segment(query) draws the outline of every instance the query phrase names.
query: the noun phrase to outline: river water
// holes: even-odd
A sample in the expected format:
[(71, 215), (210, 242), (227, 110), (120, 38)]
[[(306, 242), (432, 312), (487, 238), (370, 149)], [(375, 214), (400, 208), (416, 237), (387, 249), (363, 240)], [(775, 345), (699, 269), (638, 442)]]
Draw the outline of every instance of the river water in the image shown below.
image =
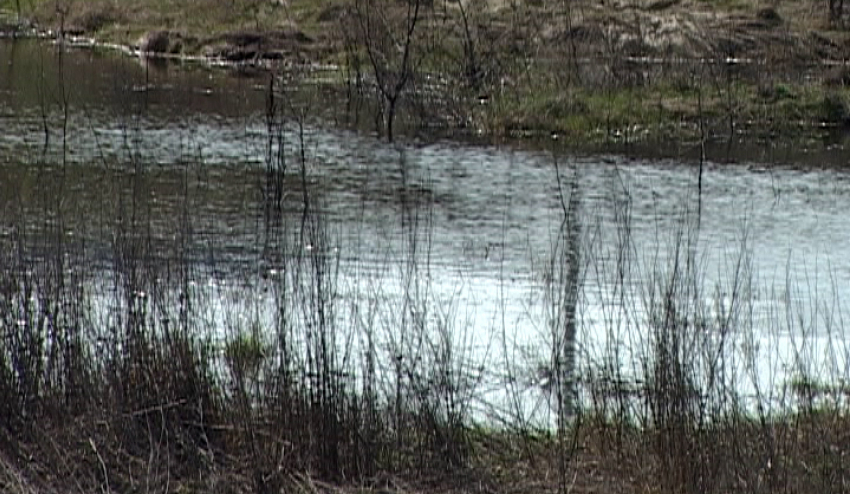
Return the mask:
[[(736, 331), (726, 366), (743, 394), (768, 393), (803, 373), (824, 382), (850, 377), (843, 319), (850, 269), (850, 176), (844, 166), (850, 156), (841, 146), (718, 148), (705, 165), (699, 191), (699, 166), (691, 150), (631, 156), (570, 151), (553, 145), (497, 145), (419, 138), (391, 146), (374, 134), (367, 107), (360, 116), (321, 73), (277, 101), (304, 118), (287, 120), (280, 134), (267, 118), (268, 79), (187, 64), (155, 67), (125, 56), (89, 50), (60, 50), (44, 42), (0, 42), (0, 236), (23, 240), (28, 266), (48, 262), (61, 236), (65, 245), (79, 246), (78, 260), (102, 281), (118, 266), (115, 253), (131, 212), (139, 212), (147, 254), (163, 266), (178, 260), (192, 264), (191, 283), (215, 301), (207, 318), (223, 331), (233, 328), (234, 306), (263, 318), (274, 312), (274, 295), (262, 286), (287, 268), (269, 234), (271, 224), (303, 221), (303, 183), (328, 235), (320, 246), (302, 236), (288, 253), (323, 250), (338, 268), (334, 295), (346, 303), (338, 317), (348, 325), (368, 311), (392, 339), (393, 327), (418, 308), (430, 306), (429, 324), (452, 329), (451, 337), (472, 361), (513, 369), (532, 394), (544, 388), (551, 357), (551, 330), (564, 306), (557, 303), (569, 247), (579, 251), (576, 351), (581, 369), (604, 367), (615, 353), (623, 374), (638, 374), (654, 319), (651, 301), (681, 277), (680, 303), (689, 306), (688, 325), (709, 318), (708, 330), (722, 332), (730, 320)], [(269, 169), (280, 171), (287, 164), (276, 222), (269, 213)], [(569, 227), (563, 230), (564, 207), (574, 208)], [(286, 161), (268, 159), (282, 144)], [(419, 302), (409, 302), (413, 282)]]

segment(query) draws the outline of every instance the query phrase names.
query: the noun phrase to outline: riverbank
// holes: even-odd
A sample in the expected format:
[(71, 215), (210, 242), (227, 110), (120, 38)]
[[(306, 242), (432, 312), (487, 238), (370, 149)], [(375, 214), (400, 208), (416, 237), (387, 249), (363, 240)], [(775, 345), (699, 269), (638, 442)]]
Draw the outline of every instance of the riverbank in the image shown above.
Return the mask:
[[(850, 56), (850, 36), (841, 19), (832, 19), (825, 6), (792, 2), (706, 2), (698, 0), (660, 1), (539, 3), (490, 0), (465, 4), (424, 2), (411, 43), (414, 63), (403, 103), (431, 127), (500, 137), (553, 136), (570, 142), (621, 143), (674, 140), (693, 142), (714, 138), (789, 139), (850, 125), (850, 70), (843, 64)], [(339, 67), (339, 83), (375, 80), (366, 42), (358, 33), (356, 3), (307, 0), (285, 2), (248, 0), (178, 4), (150, 0), (130, 5), (106, 1), (58, 3), (39, 0), (21, 5), (22, 15), (40, 29), (86, 37), (155, 55), (188, 56), (231, 63), (294, 66), (317, 64)], [(388, 32), (407, 15), (401, 4), (387, 3), (382, 25)], [(8, 0), (1, 6), (13, 13), (16, 5)]]

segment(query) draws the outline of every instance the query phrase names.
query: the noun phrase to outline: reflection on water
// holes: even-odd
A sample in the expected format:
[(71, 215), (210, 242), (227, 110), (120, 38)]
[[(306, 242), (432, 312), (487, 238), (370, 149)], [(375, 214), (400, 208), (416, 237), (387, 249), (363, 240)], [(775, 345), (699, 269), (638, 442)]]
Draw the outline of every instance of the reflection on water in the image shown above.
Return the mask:
[[(0, 241), (20, 246), (20, 262), (35, 267), (54, 256), (57, 244), (91, 275), (92, 293), (107, 299), (124, 252), (162, 269), (162, 279), (180, 279), (171, 269), (191, 265), (191, 289), (218, 301), (206, 316), (213, 327), (232, 328), (235, 311), (273, 320), (279, 307), (273, 281), (290, 275), (288, 258), (313, 255), (318, 248), (336, 265), (334, 293), (350, 310), (335, 317), (352, 328), (364, 310), (388, 331), (421, 308), (407, 299), (413, 282), (421, 301), (439, 308), (427, 316), (435, 325), (453, 321), (461, 343), (474, 347), (475, 358), (533, 368), (551, 363), (552, 327), (563, 327), (570, 297), (550, 290), (579, 277), (577, 347), (579, 356), (599, 363), (616, 346), (628, 373), (635, 372), (648, 336), (643, 329), (653, 321), (652, 303), (685, 257), (693, 285), (682, 291), (716, 321), (733, 316), (752, 325), (756, 336), (736, 342), (742, 356), (759, 356), (738, 371), (754, 375), (751, 388), (781, 381), (791, 374), (798, 350), (794, 329), (844, 339), (843, 328), (825, 322), (841, 318), (850, 268), (848, 173), (825, 162), (842, 163), (848, 155), (837, 150), (791, 167), (748, 163), (707, 165), (700, 197), (694, 161), (591, 156), (445, 142), (394, 147), (362, 133), (328, 124), (337, 102), (320, 100), (317, 88), (306, 88), (303, 96), (318, 114), (301, 128), (291, 121), (278, 128), (266, 116), (266, 81), (231, 77), (191, 66), (153, 70), (130, 59), (87, 51), (57, 52), (53, 47), (27, 42), (0, 45)], [(821, 359), (822, 338), (807, 348), (821, 376), (846, 373), (846, 358)], [(321, 218), (322, 246), (306, 234), (305, 196)], [(271, 173), (280, 178), (279, 207), (269, 208)], [(563, 238), (564, 205), (570, 204), (571, 231)], [(697, 200), (701, 214), (696, 230)]]

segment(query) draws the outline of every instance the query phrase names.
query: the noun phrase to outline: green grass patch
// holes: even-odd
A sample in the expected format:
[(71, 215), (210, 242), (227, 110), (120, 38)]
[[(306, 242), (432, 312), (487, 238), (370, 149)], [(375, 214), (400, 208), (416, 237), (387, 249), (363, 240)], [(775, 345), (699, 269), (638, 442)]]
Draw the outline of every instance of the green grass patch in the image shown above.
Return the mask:
[(727, 133), (731, 120), (737, 132), (749, 132), (760, 135), (819, 128), (823, 125), (846, 125), (850, 120), (850, 90), (843, 88), (826, 89), (812, 85), (781, 83), (765, 86), (744, 82), (723, 86), (705, 84), (699, 88), (662, 82), (654, 85), (625, 88), (537, 88), (523, 87), (512, 93), (505, 93), (482, 112), (481, 121), (484, 127), (497, 134), (535, 134), (558, 133), (578, 141), (623, 140), (634, 141), (666, 136), (687, 139), (698, 137), (701, 123), (708, 135)]
[(682, 125), (692, 121), (697, 117), (696, 98), (690, 89), (666, 85), (650, 87), (593, 89), (581, 88), (529, 90), (518, 98), (506, 95), (490, 107), (486, 117), (488, 125), (498, 132), (509, 132), (519, 130), (542, 132), (555, 132), (583, 139), (619, 138), (629, 133), (638, 133), (631, 137), (638, 138), (656, 129)]

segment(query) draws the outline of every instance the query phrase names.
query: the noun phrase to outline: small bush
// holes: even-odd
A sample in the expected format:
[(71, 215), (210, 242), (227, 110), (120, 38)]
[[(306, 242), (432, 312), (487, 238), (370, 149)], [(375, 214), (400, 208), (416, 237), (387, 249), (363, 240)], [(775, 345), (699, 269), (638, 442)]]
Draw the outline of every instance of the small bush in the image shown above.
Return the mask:
[(821, 105), (821, 120), (827, 124), (846, 125), (850, 122), (850, 107), (846, 98), (842, 93), (836, 92), (829, 92), (823, 97)]

